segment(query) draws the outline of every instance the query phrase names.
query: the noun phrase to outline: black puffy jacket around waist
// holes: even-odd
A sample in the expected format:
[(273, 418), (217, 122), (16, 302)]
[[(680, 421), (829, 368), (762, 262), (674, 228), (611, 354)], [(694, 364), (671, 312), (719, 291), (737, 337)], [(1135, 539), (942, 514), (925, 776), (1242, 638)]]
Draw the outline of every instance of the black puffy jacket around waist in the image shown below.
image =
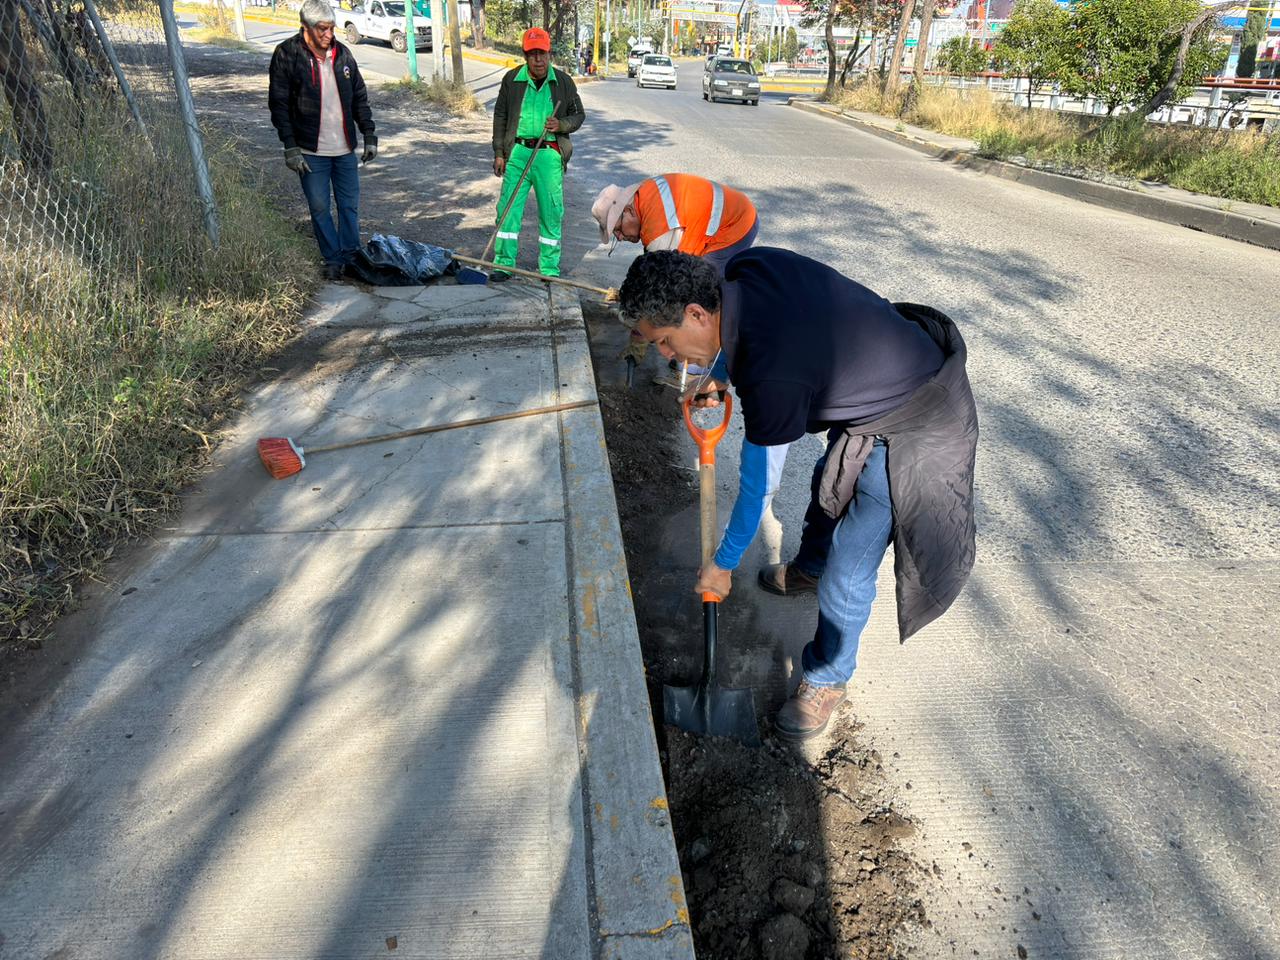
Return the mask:
[[(317, 149), (321, 116), (321, 63), (306, 45), (300, 32), (279, 44), (273, 53), (269, 73), (269, 104), (271, 120), (285, 148), (299, 147), (310, 152)], [(377, 143), (365, 85), (356, 61), (345, 46), (334, 39), (334, 74), (342, 110), (344, 132), (348, 146), (354, 150), (357, 145), (356, 132), (358, 128), (366, 145)]]

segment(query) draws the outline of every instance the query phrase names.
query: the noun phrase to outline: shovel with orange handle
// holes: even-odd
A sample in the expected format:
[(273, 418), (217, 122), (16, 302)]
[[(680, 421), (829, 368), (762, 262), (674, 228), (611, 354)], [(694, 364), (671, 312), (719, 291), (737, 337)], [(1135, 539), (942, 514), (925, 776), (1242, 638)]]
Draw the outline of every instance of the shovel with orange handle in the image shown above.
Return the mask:
[[(748, 689), (732, 689), (716, 685), (717, 613), (720, 599), (715, 593), (705, 592), (702, 596), (704, 627), (704, 659), (701, 678), (695, 687), (664, 686), (664, 712), (666, 723), (693, 733), (731, 737), (755, 747), (760, 743), (752, 690)], [(712, 563), (718, 534), (716, 515), (715, 447), (728, 428), (732, 409), (732, 397), (724, 395), (722, 423), (709, 430), (703, 430), (694, 424), (691, 414), (692, 397), (687, 397), (682, 405), (684, 421), (699, 450), (701, 555), (703, 568)]]

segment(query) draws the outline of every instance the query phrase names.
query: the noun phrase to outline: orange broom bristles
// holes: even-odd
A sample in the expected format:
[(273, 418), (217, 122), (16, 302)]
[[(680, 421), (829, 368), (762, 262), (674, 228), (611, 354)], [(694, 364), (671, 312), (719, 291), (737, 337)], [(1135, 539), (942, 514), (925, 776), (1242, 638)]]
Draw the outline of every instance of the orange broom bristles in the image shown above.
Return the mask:
[(259, 455), (263, 464), (271, 476), (276, 479), (282, 479), (293, 475), (301, 471), (305, 465), (302, 448), (286, 437), (260, 438), (257, 445)]

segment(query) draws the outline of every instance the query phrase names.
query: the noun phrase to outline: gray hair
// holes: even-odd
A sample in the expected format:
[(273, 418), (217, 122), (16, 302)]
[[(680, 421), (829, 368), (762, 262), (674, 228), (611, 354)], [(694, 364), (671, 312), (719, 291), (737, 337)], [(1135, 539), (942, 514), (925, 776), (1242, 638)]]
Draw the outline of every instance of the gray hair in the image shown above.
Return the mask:
[(300, 19), (302, 24), (313, 27), (321, 23), (336, 23), (333, 7), (325, 0), (305, 0), (300, 9)]

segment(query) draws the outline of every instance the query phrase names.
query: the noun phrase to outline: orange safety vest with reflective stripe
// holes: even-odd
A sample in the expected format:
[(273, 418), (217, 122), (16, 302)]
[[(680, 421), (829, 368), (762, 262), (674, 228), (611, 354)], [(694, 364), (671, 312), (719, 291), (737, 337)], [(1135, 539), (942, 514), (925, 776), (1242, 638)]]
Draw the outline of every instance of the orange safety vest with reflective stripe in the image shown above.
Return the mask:
[(666, 174), (642, 182), (635, 196), (635, 206), (640, 223), (641, 243), (646, 247), (657, 238), (671, 230), (681, 227), (685, 230), (678, 249), (695, 256), (726, 248), (741, 240), (756, 221), (756, 210), (748, 198), (740, 192), (701, 177), (687, 174)]

